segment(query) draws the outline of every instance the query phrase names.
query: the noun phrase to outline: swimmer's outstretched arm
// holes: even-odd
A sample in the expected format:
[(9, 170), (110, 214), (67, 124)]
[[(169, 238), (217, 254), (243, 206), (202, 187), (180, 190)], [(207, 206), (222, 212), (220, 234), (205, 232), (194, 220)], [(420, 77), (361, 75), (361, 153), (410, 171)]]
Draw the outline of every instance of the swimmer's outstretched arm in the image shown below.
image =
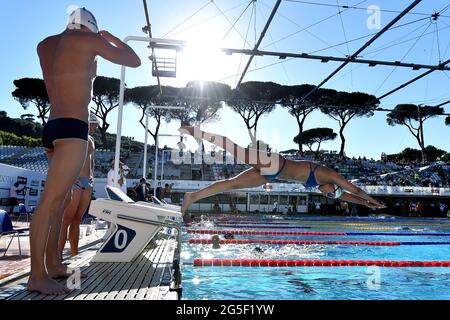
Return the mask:
[(364, 199), (358, 196), (345, 192), (344, 192), (340, 198), (342, 200), (353, 203), (366, 206), (373, 209), (378, 209), (385, 208), (385, 206), (381, 204), (377, 204)]
[[(350, 202), (366, 206), (370, 208), (377, 209), (381, 209), (387, 207), (380, 203), (371, 197), (361, 189), (355, 186), (346, 180), (344, 179), (346, 183), (342, 183), (334, 182), (334, 184), (325, 184), (320, 186), (319, 189), (325, 197), (328, 197), (329, 192), (333, 194), (336, 192), (335, 185), (339, 186), (345, 190), (339, 198), (339, 199)], [(361, 194), (365, 195), (366, 197), (359, 196)], [(345, 185), (345, 187), (342, 186)]]
[(373, 198), (360, 188), (347, 180), (342, 176), (336, 172), (330, 169), (332, 173), (330, 175), (332, 182), (347, 191), (347, 193), (369, 202), (370, 204), (379, 206), (379, 208), (384, 208), (386, 207)]

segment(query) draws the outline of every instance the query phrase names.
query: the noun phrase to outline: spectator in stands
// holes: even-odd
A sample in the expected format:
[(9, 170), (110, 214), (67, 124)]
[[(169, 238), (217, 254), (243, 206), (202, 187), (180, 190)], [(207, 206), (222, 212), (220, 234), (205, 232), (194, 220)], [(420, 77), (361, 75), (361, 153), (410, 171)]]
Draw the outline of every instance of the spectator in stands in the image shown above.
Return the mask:
[(181, 133), (188, 134), (196, 138), (205, 140), (229, 152), (239, 160), (251, 166), (251, 168), (238, 175), (237, 177), (216, 182), (201, 190), (185, 194), (181, 212), (184, 213), (191, 204), (199, 200), (224, 191), (235, 189), (257, 187), (277, 180), (296, 181), (303, 183), (308, 188), (318, 187), (325, 197), (336, 199), (340, 198), (345, 201), (356, 203), (372, 208), (380, 209), (385, 207), (366, 193), (360, 188), (352, 184), (341, 175), (327, 167), (323, 166), (307, 161), (291, 161), (274, 152), (244, 148), (236, 144), (226, 137), (220, 135), (202, 131), (198, 128), (182, 126), (179, 130)]
[(416, 216), (419, 217), (421, 216), (422, 212), (422, 206), (420, 202), (417, 202), (416, 206), (415, 207)]
[(78, 247), (81, 221), (90, 203), (93, 190), (93, 173), (95, 166), (94, 154), (95, 150), (95, 142), (93, 136), (98, 126), (99, 122), (96, 116), (91, 113), (89, 120), (89, 125), (88, 148), (83, 167), (78, 178), (72, 187), (72, 197), (70, 202), (64, 211), (63, 221), (60, 234), (59, 245), (59, 251), (62, 259), (65, 245), (68, 237), (69, 239), (71, 256), (75, 256), (78, 255)]
[(314, 204), (315, 206), (315, 210), (316, 214), (321, 214), (321, 203), (320, 201), (316, 201)]
[(161, 186), (158, 186), (156, 189), (156, 193), (155, 197), (160, 200), (162, 199), (163, 189)]
[(172, 203), (171, 196), (173, 184), (170, 185), (166, 183), (164, 189), (162, 191), (161, 198), (167, 203)]
[(440, 212), (442, 216), (445, 214), (446, 207), (444, 202), (441, 202), (439, 208), (440, 206)]
[(150, 192), (150, 189), (145, 178), (141, 178), (139, 183), (134, 189), (137, 195), (137, 201), (148, 201), (149, 196)]
[(312, 214), (316, 214), (315, 204), (313, 200), (311, 199), (309, 199), (308, 204), (308, 212)]
[(15, 207), (19, 205), (18, 197), (18, 193), (20, 193), (27, 189), (27, 188), (25, 185), (22, 189), (18, 189), (20, 185), (18, 181), (11, 186), (10, 190), (9, 203), (11, 207), (10, 208), (10, 215), (12, 215)]
[(347, 202), (343, 201), (341, 201), (340, 206), (341, 206), (341, 210), (342, 214), (347, 215), (349, 215), (349, 207)]
[(353, 203), (351, 205), (350, 212), (350, 216), (356, 216), (356, 217), (358, 216), (357, 209), (357, 205)]
[(278, 203), (276, 200), (273, 204), (272, 213), (277, 213), (278, 209)]
[(297, 213), (297, 199), (295, 196), (292, 201), (292, 211), (293, 213)]
[(415, 211), (416, 211), (416, 204), (412, 202), (410, 202), (409, 207), (409, 215), (412, 216), (413, 216)]

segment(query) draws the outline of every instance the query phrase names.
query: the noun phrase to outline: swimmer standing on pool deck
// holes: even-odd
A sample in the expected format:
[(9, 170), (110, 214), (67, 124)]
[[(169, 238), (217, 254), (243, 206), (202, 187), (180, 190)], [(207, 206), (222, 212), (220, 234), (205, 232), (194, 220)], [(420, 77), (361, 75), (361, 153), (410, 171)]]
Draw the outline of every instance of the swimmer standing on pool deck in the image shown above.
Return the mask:
[(324, 196), (335, 199), (339, 198), (346, 201), (366, 206), (375, 209), (386, 208), (359, 188), (348, 181), (332, 169), (307, 161), (295, 161), (289, 160), (274, 152), (270, 153), (259, 151), (254, 149), (244, 148), (236, 144), (226, 137), (216, 134), (202, 131), (196, 127), (192, 127), (182, 126), (179, 130), (180, 133), (190, 135), (196, 138), (205, 140), (227, 151), (240, 161), (253, 167), (232, 178), (216, 182), (205, 188), (199, 191), (186, 193), (183, 201), (183, 205), (181, 211), (184, 214), (189, 206), (193, 203), (199, 200), (224, 191), (235, 189), (257, 187), (276, 180), (290, 181), (303, 183), (308, 188), (318, 187)]
[(96, 20), (92, 13), (84, 8), (78, 8), (70, 15), (67, 27), (62, 33), (46, 38), (38, 45), (37, 50), (51, 106), (49, 119), (43, 130), (42, 139), (49, 162), (45, 188), (30, 227), (31, 272), (28, 282), (28, 290), (48, 294), (65, 294), (69, 289), (54, 280), (55, 278), (71, 276), (72, 271), (62, 264), (58, 248), (58, 243), (64, 209), (71, 200), (71, 187), (78, 177), (85, 161), (87, 151), (89, 108), (93, 81), (96, 76), (97, 65), (96, 58), (99, 56), (114, 63), (131, 67), (138, 67), (141, 63), (139, 58), (130, 47), (106, 31), (99, 31)]
[(89, 119), (89, 126), (88, 147), (85, 160), (84, 165), (80, 172), (79, 176), (72, 187), (72, 198), (70, 203), (67, 208), (65, 208), (59, 242), (59, 251), (62, 258), (67, 238), (69, 238), (71, 257), (78, 255), (78, 246), (79, 242), (80, 226), (83, 216), (90, 205), (94, 184), (94, 174), (95, 162), (94, 158), (95, 146), (95, 142), (93, 136), (98, 126), (99, 122), (96, 116), (91, 112)]

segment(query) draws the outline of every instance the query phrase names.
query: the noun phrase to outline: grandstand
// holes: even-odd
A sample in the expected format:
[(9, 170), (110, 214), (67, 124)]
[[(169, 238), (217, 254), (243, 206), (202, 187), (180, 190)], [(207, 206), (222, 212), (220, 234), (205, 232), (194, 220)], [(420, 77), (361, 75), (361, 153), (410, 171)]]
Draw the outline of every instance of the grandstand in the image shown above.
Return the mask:
[(5, 164), (30, 170), (42, 173), (47, 175), (48, 165), (47, 158), (43, 147), (29, 148), (25, 147), (5, 146), (0, 146), (0, 156), (1, 154), (0, 162)]
[[(450, 188), (450, 163), (428, 163), (424, 166), (414, 163), (403, 164), (390, 162), (341, 157), (333, 153), (324, 153), (318, 162), (335, 169), (346, 178), (362, 186), (400, 186)], [(166, 153), (163, 159), (164, 167), (163, 180), (192, 180), (215, 181), (232, 177), (248, 169), (249, 165), (241, 164), (233, 164), (229, 157), (224, 158), (224, 163), (203, 164), (174, 164), (170, 157), (170, 153)], [(43, 147), (33, 148), (10, 146), (0, 146), (0, 162), (6, 164), (39, 172), (46, 174), (48, 165)], [(95, 154), (96, 164), (94, 173), (96, 178), (104, 178), (109, 170), (111, 162), (114, 156), (114, 151), (98, 149)], [(138, 178), (142, 176), (143, 158), (142, 153), (122, 152), (122, 160), (131, 169), (128, 178)], [(154, 165), (154, 155), (149, 155), (147, 166), (150, 172)], [(161, 164), (162, 155), (160, 151), (158, 163), (159, 167), (158, 173), (162, 175)], [(297, 155), (287, 155), (288, 159), (297, 160), (302, 159)], [(196, 155), (191, 153), (192, 161)], [(303, 159), (313, 160), (308, 156)]]

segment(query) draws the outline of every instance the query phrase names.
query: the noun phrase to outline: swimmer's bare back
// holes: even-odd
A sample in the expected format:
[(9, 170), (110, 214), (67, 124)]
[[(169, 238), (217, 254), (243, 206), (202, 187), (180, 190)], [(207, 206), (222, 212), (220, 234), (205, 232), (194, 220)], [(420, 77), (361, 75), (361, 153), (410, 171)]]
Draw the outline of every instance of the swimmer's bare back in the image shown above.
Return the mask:
[(100, 56), (109, 61), (130, 67), (139, 67), (140, 59), (131, 48), (105, 30), (98, 33), (80, 30), (66, 30), (60, 34), (48, 37), (39, 44), (37, 49), (44, 78), (51, 105), (50, 120), (54, 118), (74, 118), (87, 122), (89, 115), (88, 106), (91, 100), (92, 84), (96, 76), (97, 66), (96, 57)]

